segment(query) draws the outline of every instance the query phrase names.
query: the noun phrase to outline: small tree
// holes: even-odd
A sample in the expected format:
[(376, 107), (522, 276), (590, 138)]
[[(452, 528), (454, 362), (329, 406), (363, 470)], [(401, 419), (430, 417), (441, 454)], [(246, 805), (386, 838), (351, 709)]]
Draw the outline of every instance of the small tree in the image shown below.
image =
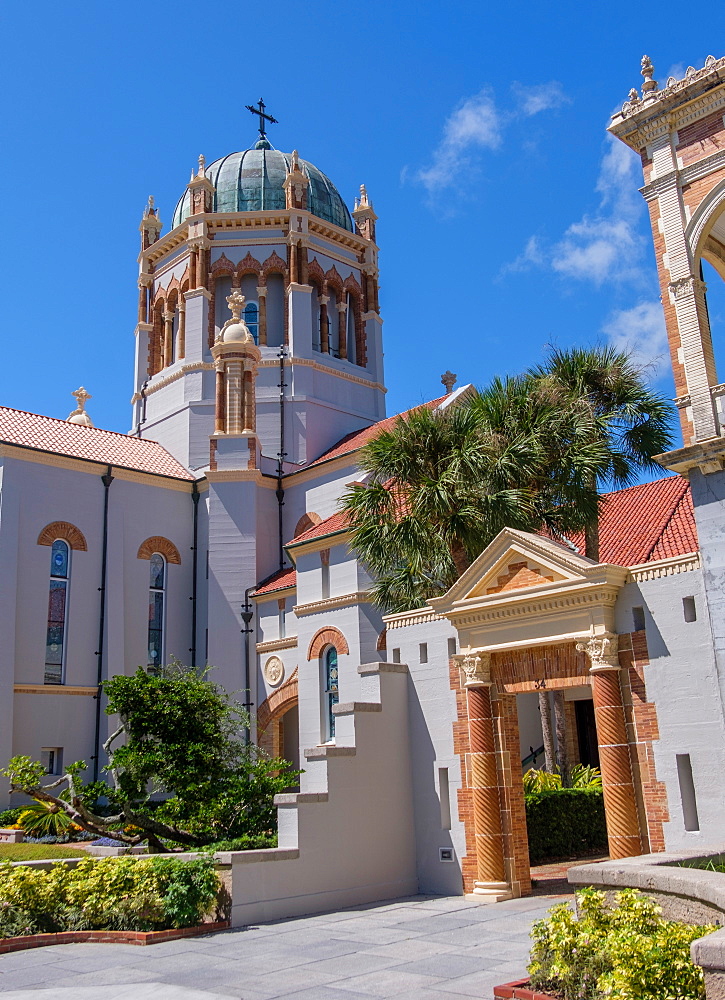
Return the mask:
[(202, 673), (174, 663), (153, 677), (140, 667), (133, 676), (117, 675), (102, 684), (108, 699), (106, 714), (119, 716), (120, 724), (103, 746), (110, 760), (106, 770), (113, 781), (107, 792), (113, 815), (101, 816), (95, 802), (98, 784), (84, 786), (81, 776), (87, 765), (82, 760), (71, 764), (61, 778), (44, 785), (44, 766), (26, 756), (13, 757), (4, 773), (10, 779), (12, 792), (21, 792), (66, 814), (70, 820), (92, 834), (111, 837), (132, 845), (147, 841), (152, 848), (164, 850), (164, 841), (198, 848), (215, 840), (265, 832), (274, 826), (274, 795), (290, 785), (299, 773), (285, 760), (270, 758), (258, 747), (243, 741), (244, 728), (250, 724), (245, 710)]

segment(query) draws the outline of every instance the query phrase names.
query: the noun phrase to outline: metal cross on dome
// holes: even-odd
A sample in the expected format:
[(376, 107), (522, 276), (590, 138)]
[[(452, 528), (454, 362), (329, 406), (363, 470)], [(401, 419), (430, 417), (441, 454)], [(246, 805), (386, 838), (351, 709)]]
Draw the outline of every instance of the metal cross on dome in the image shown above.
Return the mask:
[(261, 97), (257, 107), (250, 105), (245, 106), (248, 111), (258, 116), (259, 120), (259, 134), (260, 139), (266, 139), (265, 121), (266, 122), (277, 124), (278, 120), (271, 116), (265, 113), (265, 105)]

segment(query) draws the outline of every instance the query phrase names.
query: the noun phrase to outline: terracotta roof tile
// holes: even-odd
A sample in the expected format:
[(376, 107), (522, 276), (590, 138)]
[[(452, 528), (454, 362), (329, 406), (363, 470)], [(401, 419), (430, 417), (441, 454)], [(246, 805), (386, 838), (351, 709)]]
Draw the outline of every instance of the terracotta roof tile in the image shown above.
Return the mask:
[[(613, 564), (630, 566), (698, 551), (699, 547), (688, 480), (678, 476), (671, 476), (656, 481), (637, 485), (604, 495), (600, 518), (600, 561)], [(584, 554), (584, 533), (580, 532), (568, 536)]]
[[(384, 419), (358, 431), (354, 431), (346, 435), (330, 449), (302, 468), (308, 468), (355, 451), (362, 447), (379, 434), (392, 428), (395, 422), (401, 417), (421, 407), (414, 407), (409, 410)], [(420, 405), (433, 410), (448, 397), (445, 395)]]
[[(699, 547), (688, 480), (678, 476), (671, 476), (653, 482), (641, 484), (604, 495), (600, 520), (600, 558), (602, 562), (625, 566), (630, 566), (698, 551)], [(337, 512), (294, 539), (293, 545), (326, 536), (345, 529), (349, 525), (345, 514)], [(584, 533), (578, 532), (568, 536), (580, 551), (584, 555)]]
[(36, 450), (178, 479), (193, 480), (194, 476), (157, 442), (110, 431), (69, 423), (63, 420), (0, 406), (0, 442)]
[(287, 567), (274, 573), (263, 581), (252, 595), (255, 597), (281, 590), (290, 587), (296, 587), (296, 570), (292, 567)]

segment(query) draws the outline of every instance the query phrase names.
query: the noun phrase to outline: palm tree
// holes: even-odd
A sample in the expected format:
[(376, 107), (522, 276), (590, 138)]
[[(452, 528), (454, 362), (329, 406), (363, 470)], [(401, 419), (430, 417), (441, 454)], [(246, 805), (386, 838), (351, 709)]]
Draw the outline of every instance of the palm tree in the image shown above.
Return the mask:
[[(600, 446), (600, 463), (589, 485), (595, 490), (605, 483), (617, 488), (627, 487), (637, 480), (640, 472), (660, 469), (651, 456), (665, 452), (672, 444), (671, 422), (674, 409), (667, 399), (647, 386), (644, 370), (633, 362), (631, 355), (608, 346), (598, 346), (593, 348), (552, 349), (543, 365), (530, 369), (526, 376), (532, 394), (567, 413), (572, 431), (576, 433), (579, 441)], [(597, 562), (599, 558), (598, 517), (592, 517), (585, 527), (585, 554)]]
[(428, 597), (445, 591), (505, 526), (532, 531), (545, 527), (556, 534), (582, 528), (597, 512), (596, 490), (591, 487), (603, 460), (601, 443), (591, 433), (582, 441), (568, 428), (569, 443), (562, 447), (564, 432), (560, 402), (550, 403), (543, 392), (532, 394), (526, 378), (497, 379), (479, 396), (436, 412), (422, 406), (403, 417), (361, 450), (360, 465), (367, 475), (365, 483), (355, 484), (342, 500), (350, 521), (353, 546), (374, 577), (374, 600), (388, 611), (402, 611), (424, 604)]

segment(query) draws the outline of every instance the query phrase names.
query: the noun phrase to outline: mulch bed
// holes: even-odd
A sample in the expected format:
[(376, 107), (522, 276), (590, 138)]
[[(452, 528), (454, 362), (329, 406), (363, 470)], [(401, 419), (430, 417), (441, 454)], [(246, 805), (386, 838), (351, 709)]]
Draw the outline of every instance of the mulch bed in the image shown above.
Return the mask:
[(560, 1000), (560, 994), (542, 993), (529, 988), (529, 979), (523, 979), (494, 987), (493, 993), (495, 1000)]
[(188, 937), (203, 935), (228, 929), (230, 925), (229, 920), (205, 923), (191, 927), (145, 932), (98, 930), (74, 931), (20, 936), (0, 939), (0, 954), (33, 948), (72, 943), (112, 943), (145, 946)]

